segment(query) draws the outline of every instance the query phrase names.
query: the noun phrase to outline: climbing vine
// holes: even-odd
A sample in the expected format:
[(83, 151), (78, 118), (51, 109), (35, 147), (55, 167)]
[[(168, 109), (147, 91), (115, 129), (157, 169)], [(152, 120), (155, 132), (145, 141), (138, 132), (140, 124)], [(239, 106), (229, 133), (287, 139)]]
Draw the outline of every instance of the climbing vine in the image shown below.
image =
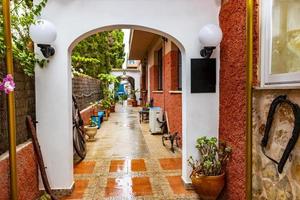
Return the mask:
[[(11, 23), (13, 46), (13, 53), (15, 61), (21, 66), (25, 73), (29, 76), (34, 76), (34, 68), (36, 63), (40, 64), (40, 66), (44, 66), (45, 60), (38, 59), (35, 55), (33, 49), (33, 44), (29, 36), (29, 28), (31, 24), (34, 24), (37, 17), (40, 16), (42, 9), (46, 6), (47, 0), (41, 0), (39, 4), (33, 5), (32, 0), (15, 0), (11, 2)], [(5, 56), (5, 48), (6, 50), (4, 39), (4, 20), (2, 6), (2, 0), (0, 0), (0, 6), (1, 4), (0, 11), (0, 59), (3, 60)]]
[(105, 74), (110, 73), (112, 68), (121, 68), (125, 58), (123, 39), (124, 38), (124, 34), (121, 30), (117, 29), (117, 30), (103, 32), (95, 34), (83, 40), (77, 44), (73, 50), (72, 55), (72, 65), (75, 71), (78, 71), (95, 78), (97, 78), (99, 74)]

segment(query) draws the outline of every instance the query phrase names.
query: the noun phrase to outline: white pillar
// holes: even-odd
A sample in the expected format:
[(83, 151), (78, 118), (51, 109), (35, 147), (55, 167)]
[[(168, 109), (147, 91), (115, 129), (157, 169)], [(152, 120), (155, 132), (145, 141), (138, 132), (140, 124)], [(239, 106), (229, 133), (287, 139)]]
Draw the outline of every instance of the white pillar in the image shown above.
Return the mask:
[[(71, 98), (72, 87), (71, 78), (71, 70), (68, 64), (68, 54), (66, 49), (59, 49), (59, 51), (65, 51), (65, 53), (55, 54), (45, 68), (36, 67), (35, 83), (36, 89), (36, 115), (38, 123), (37, 126), (37, 133), (43, 156), (49, 181), (53, 189), (71, 189), (73, 182), (73, 139), (72, 141)], [(40, 180), (40, 186), (42, 189), (42, 183)]]

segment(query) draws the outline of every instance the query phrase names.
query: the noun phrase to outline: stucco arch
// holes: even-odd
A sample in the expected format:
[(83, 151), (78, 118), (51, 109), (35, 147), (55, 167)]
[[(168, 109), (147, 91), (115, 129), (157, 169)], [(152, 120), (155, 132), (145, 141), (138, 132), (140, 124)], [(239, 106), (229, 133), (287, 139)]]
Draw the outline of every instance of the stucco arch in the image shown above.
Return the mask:
[[(217, 80), (217, 92), (208, 94), (190, 94), (190, 87), (191, 83), (190, 76), (190, 68), (191, 58), (200, 58), (199, 51), (201, 47), (198, 40), (198, 33), (202, 26), (209, 23), (218, 24), (218, 16), (220, 5), (218, 1), (196, 0), (186, 1), (180, 0), (82, 0), (49, 0), (43, 12), (41, 17), (52, 22), (57, 27), (57, 38), (53, 45), (57, 53), (51, 58), (47, 67), (43, 69), (37, 67), (35, 79), (36, 83), (36, 113), (39, 123), (37, 124), (38, 136), (46, 165), (50, 184), (55, 189), (71, 189), (73, 182), (73, 155), (72, 140), (71, 95), (72, 89), (70, 59), (70, 54), (74, 46), (81, 40), (97, 32), (119, 28), (132, 28), (152, 32), (169, 38), (181, 49), (183, 58), (182, 63), (182, 91), (183, 146), (182, 151), (182, 178), (186, 183), (190, 182), (189, 175), (190, 170), (186, 161), (190, 155), (197, 156), (198, 152), (194, 147), (196, 138), (202, 135), (218, 136), (219, 102), (219, 89)], [(219, 70), (219, 49), (212, 55), (217, 58), (217, 66)], [(219, 73), (216, 75), (218, 81)]]
[(180, 50), (184, 55), (185, 50), (183, 44), (177, 39), (170, 34), (160, 30), (153, 28), (140, 25), (128, 24), (116, 24), (114, 25), (110, 25), (102, 27), (97, 28), (84, 33), (80, 35), (69, 45), (68, 52), (71, 53), (74, 47), (82, 40), (92, 35), (100, 32), (109, 31), (116, 29), (132, 29), (144, 31), (156, 34), (167, 38), (171, 40)]

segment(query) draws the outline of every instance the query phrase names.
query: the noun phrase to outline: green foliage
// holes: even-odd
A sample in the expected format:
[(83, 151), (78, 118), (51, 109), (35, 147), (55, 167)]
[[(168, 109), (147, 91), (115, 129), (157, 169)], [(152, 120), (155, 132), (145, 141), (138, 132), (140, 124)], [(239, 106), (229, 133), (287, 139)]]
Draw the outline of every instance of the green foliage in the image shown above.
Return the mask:
[(140, 92), (139, 89), (134, 89), (136, 90), (131, 90), (131, 93), (129, 94), (131, 94), (133, 99), (136, 99), (136, 94)]
[(217, 142), (217, 138), (215, 137), (209, 138), (205, 137), (201, 137), (197, 139), (197, 142), (196, 147), (199, 151), (200, 153), (200, 160), (194, 160), (191, 156), (188, 160), (189, 165), (193, 168), (193, 170), (191, 176), (214, 176), (221, 175), (225, 170), (226, 165), (228, 161), (232, 151), (232, 149), (224, 144), (225, 143), (220, 143), (218, 148)]
[[(11, 24), (13, 44), (13, 54), (15, 61), (17, 61), (24, 71), (28, 76), (34, 76), (34, 68), (36, 63), (43, 67), (46, 61), (37, 59), (33, 51), (32, 44), (31, 40), (29, 36), (29, 29), (30, 25), (35, 23), (36, 16), (40, 16), (42, 10), (45, 6), (48, 0), (42, 0), (38, 5), (33, 5), (32, 1), (28, 0), (15, 0), (11, 2)], [(4, 41), (4, 18), (2, 12), (2, 7), (1, 7), (0, 11), (0, 59), (3, 60), (5, 56), (5, 52), (6, 48)], [(2, 0), (0, 0), (1, 5), (2, 5)]]
[(92, 127), (96, 127), (97, 126), (97, 122), (93, 121), (91, 117), (89, 120), (89, 126)]
[(120, 30), (114, 30), (112, 31), (108, 31), (95, 34), (81, 41), (77, 44), (73, 50), (72, 55), (72, 65), (76, 71), (82, 70), (84, 74), (97, 78), (98, 74), (102, 73), (106, 74), (110, 73), (112, 68), (121, 68), (125, 58), (123, 39), (125, 34)]

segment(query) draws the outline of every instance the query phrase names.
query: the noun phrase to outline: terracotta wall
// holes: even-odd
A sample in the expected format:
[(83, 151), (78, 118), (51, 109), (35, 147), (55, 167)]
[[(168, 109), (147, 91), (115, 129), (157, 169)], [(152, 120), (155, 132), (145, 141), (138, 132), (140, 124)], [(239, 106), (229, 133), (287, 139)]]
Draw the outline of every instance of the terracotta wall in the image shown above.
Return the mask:
[[(237, 200), (246, 198), (246, 114), (246, 32), (246, 1), (242, 0), (224, 0), (222, 4), (219, 17), (220, 21), (220, 25), (224, 35), (221, 45), (221, 54), (220, 83), (220, 139), (226, 141), (233, 149), (233, 153), (232, 158), (228, 166), (227, 177), (227, 183), (226, 188), (223, 194), (223, 199), (232, 199)], [(258, 85), (258, 69), (257, 67), (259, 54), (258, 23), (258, 5), (256, 0), (255, 6), (256, 10), (254, 20), (254, 67), (254, 85)]]
[(233, 149), (233, 153), (232, 158), (228, 166), (227, 177), (227, 183), (224, 194), (223, 199), (228, 199), (238, 200), (246, 198), (246, 136), (245, 128), (246, 126), (246, 92), (245, 88), (246, 78), (246, 28), (245, 24), (246, 20), (245, 16), (246, 12), (246, 1), (242, 0), (228, 0), (223, 3), (220, 13), (220, 25), (224, 35), (221, 45), (221, 54), (220, 83), (220, 139), (226, 141)]
[[(18, 146), (17, 153), (17, 165), (18, 187), (18, 200), (34, 200), (38, 198), (40, 194), (38, 184), (38, 171), (37, 162), (34, 153), (33, 146), (31, 142), (27, 142)], [(10, 189), (9, 178), (9, 166), (8, 153), (0, 155), (0, 200), (9, 200)]]
[[(170, 127), (170, 131), (173, 133), (178, 132), (181, 137), (182, 135), (182, 96), (180, 92), (179, 93), (171, 92), (177, 90), (178, 86), (177, 84), (178, 76), (177, 66), (178, 64), (178, 52), (177, 48), (173, 47), (173, 49), (169, 48), (165, 48), (167, 52), (165, 54), (163, 60), (164, 63), (163, 68), (163, 91), (155, 91), (157, 88), (157, 79), (156, 75), (158, 70), (153, 65), (150, 69), (150, 96), (154, 101), (154, 105), (163, 108), (168, 114), (169, 123)], [(167, 45), (169, 46), (174, 45), (169, 41)], [(154, 57), (156, 56), (151, 56)]]

